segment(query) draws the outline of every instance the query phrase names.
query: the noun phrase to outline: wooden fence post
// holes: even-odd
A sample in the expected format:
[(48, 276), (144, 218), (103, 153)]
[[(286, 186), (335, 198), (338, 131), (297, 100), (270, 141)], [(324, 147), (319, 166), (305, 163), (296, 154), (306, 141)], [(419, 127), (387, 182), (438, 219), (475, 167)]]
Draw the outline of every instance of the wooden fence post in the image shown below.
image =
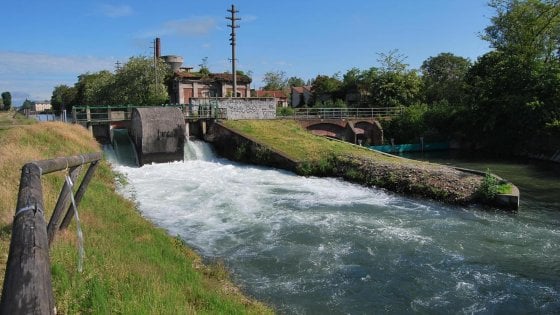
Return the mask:
[[(60, 194), (54, 209), (47, 227), (47, 231), (49, 247), (52, 243), (60, 223), (60, 219), (64, 211), (68, 205), (70, 198), (71, 188), (65, 180)], [(70, 177), (73, 183), (77, 178), (80, 170), (80, 166), (76, 166), (71, 168), (70, 169)]]
[(12, 237), (6, 270), (7, 270), (4, 281), (0, 309), (0, 314), (55, 314), (55, 308), (52, 285), (49, 256), (49, 248), (44, 213), (41, 180), (41, 169), (37, 164), (27, 163), (22, 170), (17, 204), (12, 231)]

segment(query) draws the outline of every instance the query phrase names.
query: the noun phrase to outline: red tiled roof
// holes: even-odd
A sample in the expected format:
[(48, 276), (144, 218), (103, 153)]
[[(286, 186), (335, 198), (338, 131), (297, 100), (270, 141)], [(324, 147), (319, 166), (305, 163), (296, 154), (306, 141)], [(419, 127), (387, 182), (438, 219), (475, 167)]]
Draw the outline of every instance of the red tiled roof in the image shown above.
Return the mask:
[(294, 86), (291, 88), (297, 92), (297, 93), (301, 93), (302, 95), (307, 89), (307, 92), (310, 92), (311, 90), (311, 86), (302, 86), (298, 87)]

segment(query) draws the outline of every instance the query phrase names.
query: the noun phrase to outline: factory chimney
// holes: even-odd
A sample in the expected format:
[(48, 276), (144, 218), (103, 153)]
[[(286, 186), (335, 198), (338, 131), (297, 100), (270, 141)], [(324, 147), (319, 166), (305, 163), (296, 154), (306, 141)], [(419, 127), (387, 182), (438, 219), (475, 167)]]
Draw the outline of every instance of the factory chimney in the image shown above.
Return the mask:
[(155, 57), (159, 59), (161, 56), (161, 46), (160, 39), (158, 36), (155, 40)]

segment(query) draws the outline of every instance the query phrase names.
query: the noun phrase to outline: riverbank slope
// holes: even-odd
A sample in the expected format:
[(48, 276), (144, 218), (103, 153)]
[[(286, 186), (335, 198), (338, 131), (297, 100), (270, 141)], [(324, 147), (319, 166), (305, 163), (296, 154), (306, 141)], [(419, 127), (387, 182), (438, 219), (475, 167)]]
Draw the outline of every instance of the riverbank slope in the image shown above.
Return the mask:
[[(84, 270), (81, 274), (77, 272), (78, 259), (75, 226), (71, 226), (68, 231), (58, 234), (50, 253), (51, 257), (53, 284), (57, 309), (59, 314), (80, 313), (172, 314), (203, 313), (273, 313), (269, 308), (245, 296), (229, 281), (227, 272), (221, 263), (212, 266), (204, 265), (198, 255), (186, 247), (179, 239), (168, 236), (166, 232), (142, 218), (131, 201), (126, 200), (115, 192), (115, 175), (107, 163), (103, 161), (88, 189), (79, 209), (84, 238), (85, 250)], [(10, 240), (11, 224), (16, 203), (21, 167), (29, 161), (100, 151), (99, 145), (83, 127), (76, 125), (50, 122), (33, 124), (25, 127), (13, 126), (0, 131), (0, 285), (3, 281)], [(43, 176), (43, 190), (45, 201), (46, 217), (49, 218), (64, 179), (64, 172)], [(2, 116), (0, 121), (9, 119)]]
[[(310, 134), (295, 121), (286, 120), (262, 121), (224, 121), (216, 125), (208, 138), (214, 143), (219, 153), (231, 159), (241, 161), (278, 167), (290, 170), (302, 175), (342, 177), (346, 180), (364, 185), (385, 188), (394, 192), (434, 199), (453, 204), (467, 204), (475, 202), (488, 202), (479, 195), (484, 178), (481, 174), (466, 172), (442, 165), (406, 159), (377, 152), (343, 142), (335, 141)], [(233, 135), (238, 133), (240, 139)], [(250, 142), (257, 143), (253, 147)], [(249, 142), (242, 140), (249, 138)]]

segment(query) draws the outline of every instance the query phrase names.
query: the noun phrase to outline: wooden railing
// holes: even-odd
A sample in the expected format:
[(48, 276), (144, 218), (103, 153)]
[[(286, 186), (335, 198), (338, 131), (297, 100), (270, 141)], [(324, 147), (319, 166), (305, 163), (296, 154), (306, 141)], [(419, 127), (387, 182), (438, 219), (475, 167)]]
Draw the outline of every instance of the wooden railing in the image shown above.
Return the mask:
[[(24, 165), (22, 169), (17, 204), (13, 222), (11, 240), (0, 305), (0, 314), (55, 314), (55, 307), (52, 286), (49, 253), (49, 248), (58, 230), (67, 228), (75, 214), (74, 209), (82, 199), (102, 156), (101, 152), (32, 162)], [(48, 225), (45, 221), (41, 175), (68, 169), (69, 175), (63, 186)], [(72, 184), (78, 177), (81, 167), (86, 164), (90, 165), (79, 186), (74, 199), (74, 204), (69, 206), (69, 202), (72, 192)]]

